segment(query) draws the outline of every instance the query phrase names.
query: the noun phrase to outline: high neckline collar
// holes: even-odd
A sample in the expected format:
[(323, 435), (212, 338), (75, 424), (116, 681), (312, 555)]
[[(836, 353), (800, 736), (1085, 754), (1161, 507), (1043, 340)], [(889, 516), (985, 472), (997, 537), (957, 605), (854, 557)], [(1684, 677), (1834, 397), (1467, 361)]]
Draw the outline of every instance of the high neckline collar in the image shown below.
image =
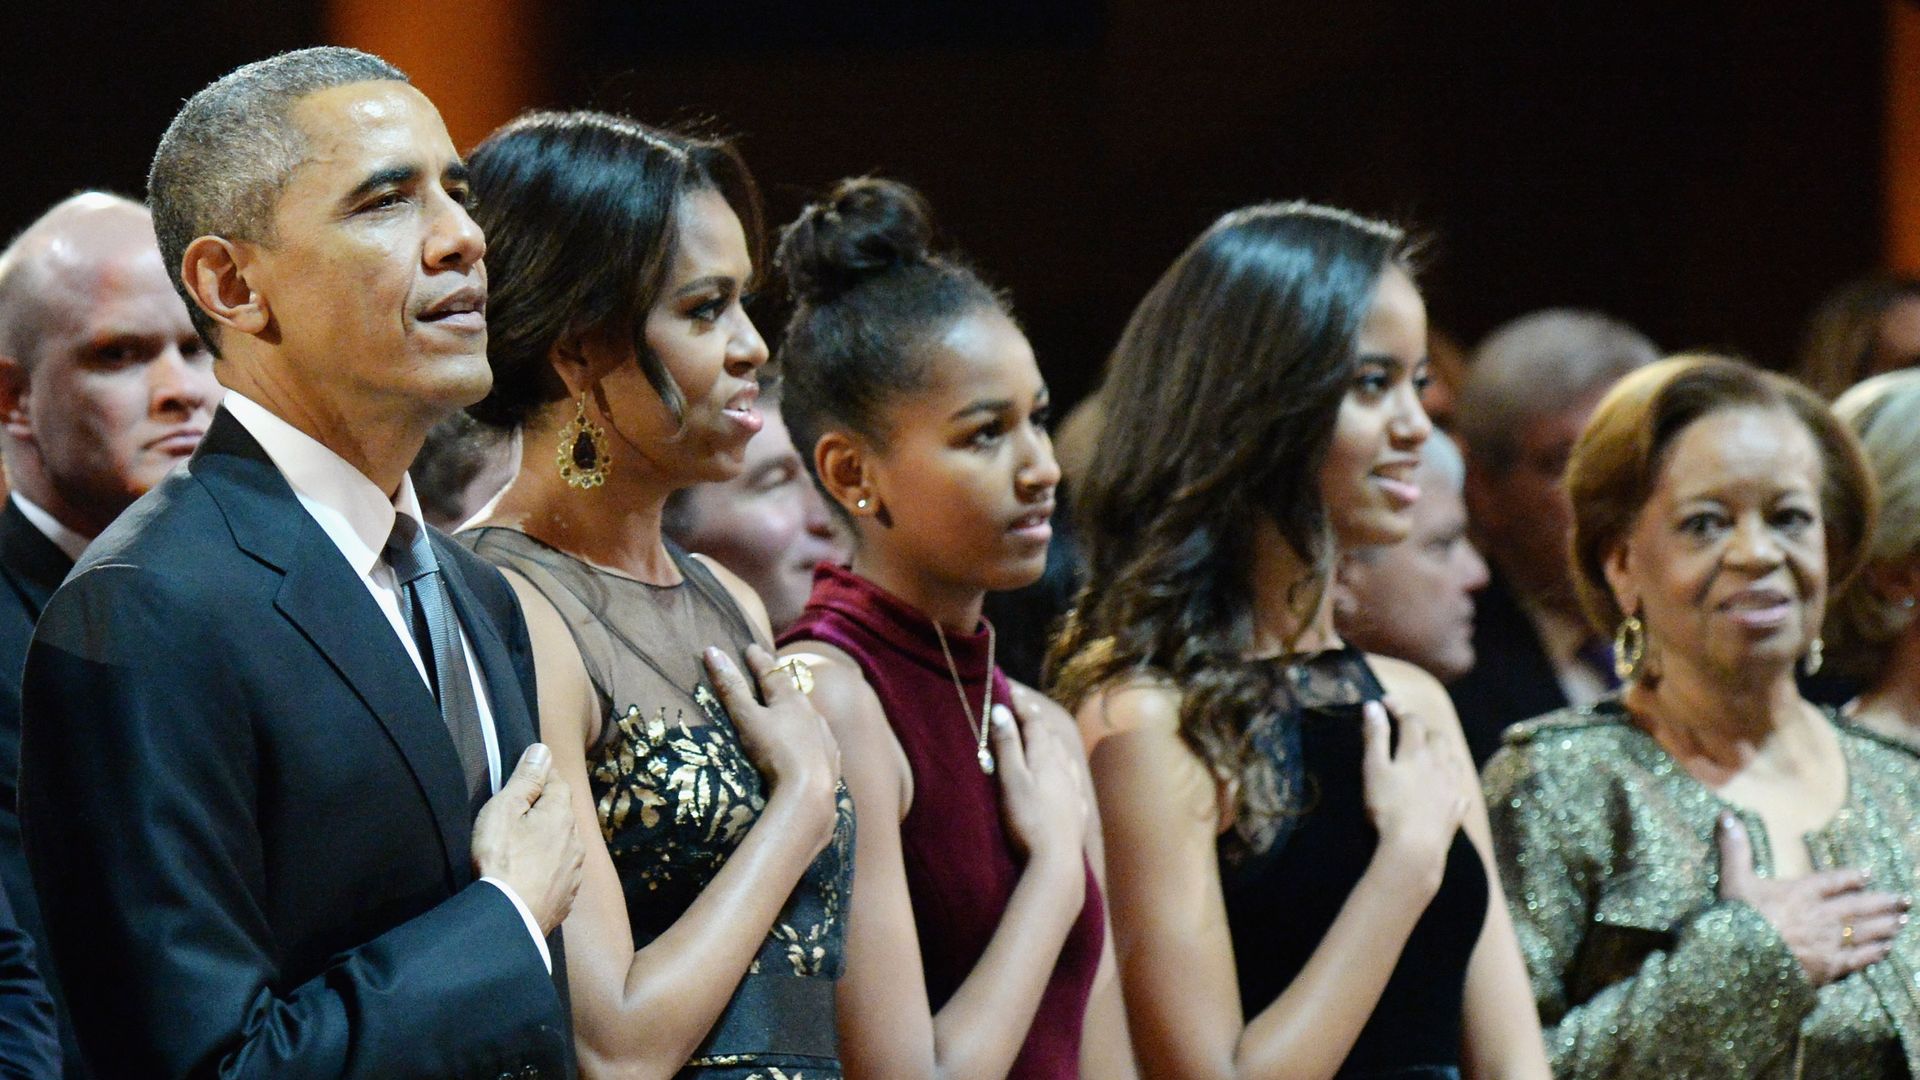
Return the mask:
[(950, 669), (940, 641), (942, 632), (953, 659), (951, 671), (964, 681), (978, 681), (987, 677), (987, 658), (990, 629), (984, 617), (970, 634), (936, 630), (935, 619), (849, 568), (823, 563), (815, 569), (810, 605), (839, 613), (869, 626), (902, 653), (926, 667), (946, 675)]

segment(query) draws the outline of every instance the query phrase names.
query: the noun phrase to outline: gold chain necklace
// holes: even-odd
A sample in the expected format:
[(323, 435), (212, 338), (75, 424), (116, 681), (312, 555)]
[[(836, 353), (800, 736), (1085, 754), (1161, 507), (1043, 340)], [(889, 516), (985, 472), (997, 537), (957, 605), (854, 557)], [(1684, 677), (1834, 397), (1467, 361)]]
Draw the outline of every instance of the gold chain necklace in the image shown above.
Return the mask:
[(995, 633), (991, 623), (987, 624), (988, 642), (985, 691), (977, 723), (941, 625), (936, 618), (933, 623), (951, 677), (964, 712), (977, 740), (976, 758), (984, 774), (993, 775), (996, 762), (988, 745), (988, 723), (991, 704), (995, 649)]

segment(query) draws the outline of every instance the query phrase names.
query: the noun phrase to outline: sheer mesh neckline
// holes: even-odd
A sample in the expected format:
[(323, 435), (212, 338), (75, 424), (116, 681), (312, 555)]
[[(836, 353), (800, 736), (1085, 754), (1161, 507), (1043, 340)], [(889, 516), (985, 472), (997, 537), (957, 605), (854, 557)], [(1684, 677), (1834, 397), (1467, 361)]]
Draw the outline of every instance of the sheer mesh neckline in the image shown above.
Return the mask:
[(1381, 696), (1382, 689), (1363, 652), (1351, 645), (1343, 644), (1335, 648), (1308, 653), (1288, 654), (1273, 658), (1269, 661), (1281, 668), (1294, 701), (1301, 709), (1324, 710), (1357, 706)]
[[(553, 554), (600, 574), (654, 590), (675, 590), (687, 585), (688, 577), (681, 567), (671, 545), (665, 543), (670, 562), (680, 574), (680, 580), (669, 585), (647, 581), (624, 570), (594, 561), (563, 549), (519, 527), (510, 525), (489, 524), (469, 527), (460, 531), (478, 537), (485, 534), (498, 532), (509, 533)], [(686, 552), (688, 558), (696, 557), (692, 552)]]
[(765, 642), (710, 570), (669, 540), (665, 546), (683, 581), (673, 586), (658, 586), (595, 565), (515, 528), (491, 526), (465, 531), (459, 537), (481, 556), (521, 575), (550, 602), (572, 636), (606, 721), (594, 745), (601, 746), (623, 720), (661, 730), (731, 725), (706, 672), (701, 653), (706, 646), (719, 646), (743, 665), (746, 645)]

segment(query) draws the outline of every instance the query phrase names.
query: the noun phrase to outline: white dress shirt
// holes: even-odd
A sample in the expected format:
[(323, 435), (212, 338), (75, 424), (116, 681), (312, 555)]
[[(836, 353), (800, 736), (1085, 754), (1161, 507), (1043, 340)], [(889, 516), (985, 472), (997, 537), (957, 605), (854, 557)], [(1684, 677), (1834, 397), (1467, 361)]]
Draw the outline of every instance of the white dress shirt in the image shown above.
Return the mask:
[[(328, 447), (243, 395), (230, 389), (221, 405), (254, 437), (293, 490), (295, 496), (357, 574), (388, 621), (424, 683), (431, 687), (430, 676), (403, 609), (397, 580), (381, 555), (398, 513), (406, 514), (419, 524), (424, 521), (410, 477), (404, 474), (396, 496), (390, 500), (367, 476)], [(499, 745), (487, 688), (464, 627), (459, 628), (479, 715), (489, 773), (490, 790), (497, 792), (502, 781)], [(550, 973), (552, 960), (538, 924), (522, 899), (501, 879), (484, 876), (481, 880), (500, 888), (521, 915)]]
[(77, 562), (91, 541), (60, 522), (49, 512), (19, 492), (10, 492), (10, 498), (34, 527), (73, 561)]

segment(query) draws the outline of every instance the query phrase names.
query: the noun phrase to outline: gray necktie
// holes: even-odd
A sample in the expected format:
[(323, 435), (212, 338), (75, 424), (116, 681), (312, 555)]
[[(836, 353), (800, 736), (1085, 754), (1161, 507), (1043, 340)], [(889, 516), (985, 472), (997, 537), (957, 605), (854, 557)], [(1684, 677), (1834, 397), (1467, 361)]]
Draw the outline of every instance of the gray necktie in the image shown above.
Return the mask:
[(406, 613), (438, 701), (442, 717), (459, 755), (473, 809), (477, 811), (492, 789), (478, 708), (456, 617), (426, 531), (408, 515), (398, 514), (382, 554), (399, 582), (402, 610)]

